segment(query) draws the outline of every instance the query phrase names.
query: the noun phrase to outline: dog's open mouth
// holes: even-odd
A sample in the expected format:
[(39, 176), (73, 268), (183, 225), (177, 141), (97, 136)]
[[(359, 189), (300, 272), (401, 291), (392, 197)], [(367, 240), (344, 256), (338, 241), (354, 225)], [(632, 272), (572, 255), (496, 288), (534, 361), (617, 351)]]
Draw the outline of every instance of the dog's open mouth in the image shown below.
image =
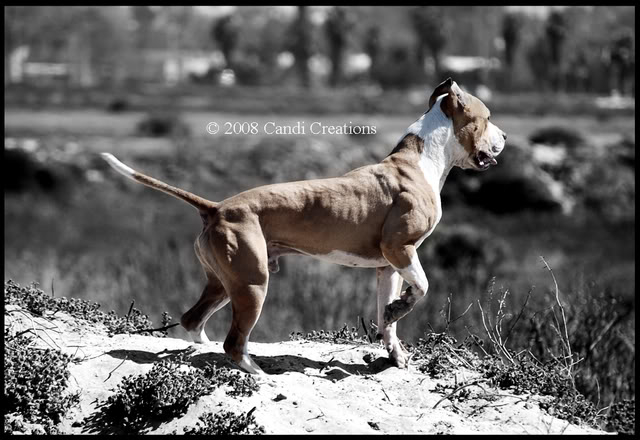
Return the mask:
[(480, 150), (475, 154), (474, 159), (476, 167), (480, 170), (484, 170), (488, 169), (492, 165), (496, 165), (497, 161), (492, 155)]

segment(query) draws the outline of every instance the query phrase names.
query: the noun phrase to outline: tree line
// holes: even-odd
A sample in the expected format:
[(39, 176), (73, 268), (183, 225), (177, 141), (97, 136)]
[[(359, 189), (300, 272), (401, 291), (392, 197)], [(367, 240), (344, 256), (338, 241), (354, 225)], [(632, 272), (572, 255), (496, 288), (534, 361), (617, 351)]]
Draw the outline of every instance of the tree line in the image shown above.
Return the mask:
[[(548, 10), (546, 14), (489, 6), (444, 7), (440, 6), (392, 7), (345, 6), (251, 7), (231, 8), (215, 15), (207, 14), (197, 7), (155, 7), (147, 6), (113, 7), (84, 6), (70, 7), (45, 7), (5, 6), (5, 79), (9, 73), (11, 57), (17, 47), (29, 46), (29, 59), (68, 63), (72, 67), (69, 81), (82, 83), (85, 76), (98, 83), (122, 82), (135, 77), (144, 69), (144, 53), (153, 50), (177, 57), (190, 51), (221, 52), (223, 61), (205, 73), (190, 79), (212, 83), (225, 69), (232, 72), (239, 85), (267, 85), (294, 84), (301, 87), (348, 87), (354, 84), (370, 84), (388, 88), (405, 88), (417, 84), (432, 83), (452, 74), (468, 83), (485, 84), (491, 88), (505, 91), (548, 90), (571, 92), (605, 93), (615, 90), (628, 95), (635, 93), (635, 7), (571, 7)], [(446, 61), (450, 55), (475, 57), (488, 62), (463, 73)], [(355, 70), (351, 64), (354, 54), (366, 54), (365, 63)]]

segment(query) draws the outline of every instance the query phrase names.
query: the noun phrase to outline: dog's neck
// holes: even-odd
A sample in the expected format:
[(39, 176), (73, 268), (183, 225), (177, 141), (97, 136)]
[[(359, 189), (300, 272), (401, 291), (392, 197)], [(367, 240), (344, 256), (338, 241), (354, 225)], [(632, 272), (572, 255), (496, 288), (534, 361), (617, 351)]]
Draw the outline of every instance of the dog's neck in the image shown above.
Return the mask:
[(419, 165), (424, 174), (426, 180), (437, 194), (441, 191), (448, 174), (455, 164), (462, 159), (455, 145), (457, 141), (453, 135), (453, 122), (442, 112), (440, 103), (445, 95), (438, 98), (432, 107), (407, 129), (407, 134), (414, 134), (422, 139), (424, 143), (424, 147), (420, 155)]

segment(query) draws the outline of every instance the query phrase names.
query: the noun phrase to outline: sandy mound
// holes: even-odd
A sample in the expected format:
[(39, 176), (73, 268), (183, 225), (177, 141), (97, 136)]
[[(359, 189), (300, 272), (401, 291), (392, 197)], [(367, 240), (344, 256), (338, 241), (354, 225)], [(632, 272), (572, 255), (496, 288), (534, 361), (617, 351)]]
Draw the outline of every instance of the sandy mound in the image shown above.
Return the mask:
[[(183, 427), (194, 426), (200, 414), (222, 410), (245, 413), (255, 407), (254, 418), (270, 434), (317, 433), (350, 433), (357, 434), (393, 433), (458, 434), (466, 433), (571, 434), (602, 434), (602, 431), (574, 425), (551, 416), (538, 406), (545, 398), (539, 396), (519, 395), (491, 388), (484, 381), (474, 384), (474, 373), (462, 370), (454, 371), (446, 379), (433, 379), (411, 367), (407, 370), (400, 370), (387, 364), (385, 349), (379, 346), (366, 344), (335, 344), (305, 341), (290, 341), (270, 344), (252, 343), (249, 352), (269, 376), (258, 380), (261, 389), (249, 397), (230, 397), (221, 389), (203, 397), (189, 407), (185, 415), (151, 428), (145, 432), (156, 434), (182, 432)], [(69, 391), (80, 392), (80, 402), (66, 416), (60, 427), (61, 433), (77, 434), (98, 432), (100, 428), (84, 423), (112, 393), (124, 376), (144, 374), (150, 370), (154, 362), (187, 353), (193, 366), (197, 367), (208, 362), (231, 367), (218, 341), (196, 346), (184, 340), (137, 335), (118, 335), (110, 337), (101, 325), (91, 325), (59, 312), (45, 318), (36, 317), (13, 306), (7, 306), (5, 312), (5, 327), (10, 320), (11, 332), (31, 329), (37, 345), (61, 350), (74, 356), (75, 361), (69, 365), (70, 372)], [(451, 390), (463, 384), (472, 384), (461, 389), (452, 395)]]

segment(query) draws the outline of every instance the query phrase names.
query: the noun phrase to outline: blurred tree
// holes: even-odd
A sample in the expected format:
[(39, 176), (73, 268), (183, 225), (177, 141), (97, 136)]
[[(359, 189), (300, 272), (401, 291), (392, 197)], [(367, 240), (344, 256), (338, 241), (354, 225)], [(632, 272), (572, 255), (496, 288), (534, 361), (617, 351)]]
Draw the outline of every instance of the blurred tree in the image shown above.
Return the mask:
[(528, 64), (533, 76), (533, 80), (530, 87), (544, 90), (548, 89), (549, 85), (550, 72), (549, 69), (549, 52), (545, 38), (540, 36), (528, 47), (526, 55)]
[(9, 67), (9, 58), (15, 49), (21, 46), (27, 46), (29, 50), (29, 56), (51, 61), (58, 60), (63, 57), (67, 47), (69, 31), (79, 24), (76, 19), (78, 8), (62, 8), (50, 6), (31, 7), (27, 6), (6, 6), (4, 19), (5, 55), (5, 84), (11, 77), (7, 74)]
[(239, 34), (236, 52), (236, 59), (234, 63), (234, 71), (239, 84), (273, 84), (279, 81), (283, 75), (278, 63), (278, 56), (285, 50), (287, 38), (287, 28), (292, 17), (281, 9), (267, 6), (250, 6), (237, 9), (235, 13), (238, 22), (238, 26), (246, 31)]
[(156, 14), (150, 6), (141, 6), (137, 5), (131, 7), (132, 16), (136, 24), (136, 44), (138, 48), (145, 48), (149, 46), (148, 40), (150, 37), (151, 31)]
[(380, 28), (376, 25), (371, 25), (367, 30), (365, 36), (365, 40), (363, 46), (364, 51), (369, 57), (371, 62), (369, 70), (370, 75), (370, 79), (374, 79), (372, 73), (377, 66), (379, 61), (379, 57), (381, 50)]
[(311, 24), (309, 19), (307, 6), (298, 6), (298, 14), (293, 24), (292, 31), (293, 44), (291, 50), (295, 59), (295, 67), (299, 76), (301, 85), (306, 88), (310, 86), (309, 60), (312, 52), (311, 43)]
[(156, 15), (153, 9), (149, 6), (143, 5), (145, 6), (132, 6), (131, 11), (132, 17), (136, 24), (135, 33), (135, 49), (138, 55), (138, 61), (141, 76), (145, 78), (148, 68), (147, 58), (143, 53), (150, 45), (150, 41), (152, 37), (152, 29), (154, 20)]
[(563, 73), (562, 57), (563, 55), (563, 46), (569, 32), (568, 25), (562, 12), (555, 10), (550, 13), (547, 20), (545, 33), (549, 49), (549, 60), (551, 63), (551, 81), (553, 89), (557, 91), (562, 87), (561, 80)]
[(589, 65), (585, 49), (583, 48), (578, 48), (577, 53), (571, 54), (566, 76), (566, 83), (567, 91), (581, 93), (587, 91), (589, 86), (588, 80), (589, 78)]
[(502, 23), (502, 36), (504, 44), (504, 57), (506, 69), (506, 75), (504, 79), (503, 86), (508, 90), (512, 90), (513, 78), (513, 70), (516, 51), (520, 42), (520, 33), (522, 26), (520, 14), (510, 13), (506, 13), (503, 18)]
[(172, 77), (164, 78), (172, 81), (180, 81), (185, 78), (183, 52), (185, 48), (186, 39), (195, 15), (194, 11), (192, 6), (167, 6), (162, 9), (163, 18), (166, 25), (167, 48), (171, 54), (176, 70)]
[(328, 38), (329, 46), (329, 55), (332, 65), (329, 80), (329, 84), (334, 88), (341, 82), (343, 74), (343, 62), (344, 52), (347, 45), (347, 41), (348, 33), (353, 24), (348, 11), (345, 7), (335, 6), (329, 13), (325, 23), (325, 30)]
[(433, 58), (435, 71), (436, 81), (442, 76), (442, 72), (440, 60), (443, 50), (447, 43), (451, 26), (450, 20), (446, 12), (446, 7), (440, 6), (420, 6), (410, 10), (413, 25), (417, 38), (417, 58), (422, 70), (424, 67), (424, 56), (425, 48), (428, 48)]
[(629, 77), (635, 65), (634, 36), (634, 32), (629, 28), (623, 28), (618, 31), (610, 45), (610, 69), (611, 89), (616, 90), (623, 94), (629, 93), (627, 84), (629, 83)]
[(216, 42), (223, 54), (228, 68), (232, 68), (233, 58), (233, 54), (238, 42), (239, 32), (239, 28), (233, 14), (230, 14), (218, 19), (213, 25), (211, 29), (211, 36), (215, 43)]
[(508, 13), (504, 15), (502, 26), (502, 35), (504, 42), (505, 63), (509, 69), (513, 66), (516, 52), (520, 39), (521, 19), (519, 15), (514, 13)]
[(406, 46), (400, 45), (394, 45), (383, 52), (380, 58), (380, 62), (375, 65), (372, 71), (373, 78), (385, 89), (405, 89), (422, 80), (424, 75), (422, 67), (418, 66), (415, 58), (411, 52)]

